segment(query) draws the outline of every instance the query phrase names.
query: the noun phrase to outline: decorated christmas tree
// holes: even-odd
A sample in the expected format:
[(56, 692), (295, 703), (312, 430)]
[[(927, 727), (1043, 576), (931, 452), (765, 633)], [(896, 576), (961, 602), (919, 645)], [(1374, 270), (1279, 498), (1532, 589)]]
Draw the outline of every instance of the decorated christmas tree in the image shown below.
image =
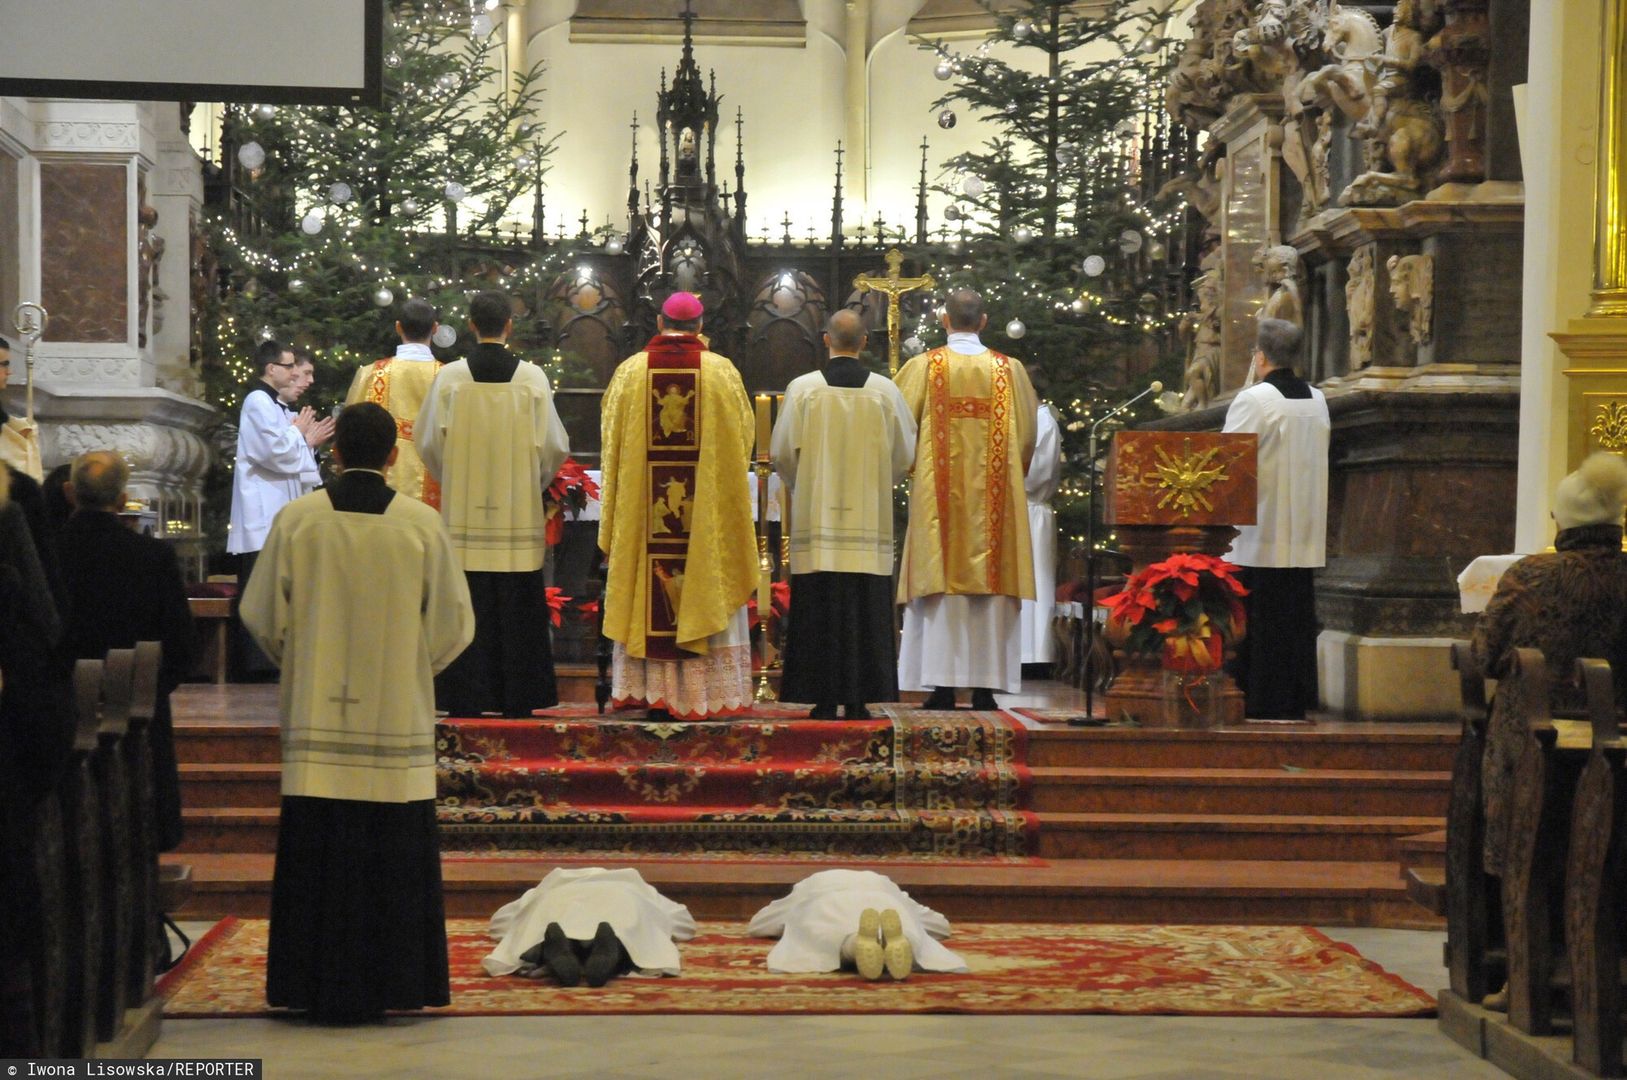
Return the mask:
[(338, 400), (359, 364), (391, 354), (395, 308), (408, 297), (424, 297), (439, 307), (443, 321), (434, 345), (448, 359), (465, 349), (467, 297), (479, 289), (510, 286), (516, 273), (531, 266), (530, 225), (552, 144), (533, 119), (538, 105), (540, 69), (501, 73), (502, 42), (491, 14), (462, 2), (392, 0), (385, 32), (383, 107), (258, 107), (226, 114), (219, 189), (230, 195), (212, 200), (210, 226), (220, 285), (205, 353), (207, 393), (215, 403), (234, 404), (252, 373), (251, 357), (258, 342), (268, 337), (312, 350), (317, 358), (317, 384), (305, 401), (322, 405)]
[[(937, 190), (950, 197), (942, 243), (923, 253), (941, 289), (968, 285), (985, 295), (992, 315), (984, 342), (1023, 359), (1038, 390), (1060, 413), (1066, 456), (1077, 458), (1092, 418), (1145, 379), (1161, 376), (1178, 386), (1177, 327), (1196, 253), (1189, 242), (1184, 203), (1157, 194), (1194, 150), (1184, 129), (1171, 130), (1161, 109), (1167, 6), (1132, 0), (1086, 5), (1040, 0), (996, 5), (980, 0), (997, 20), (998, 28), (973, 51), (961, 53), (942, 41), (922, 43), (936, 55), (935, 74), (948, 88), (933, 105), (942, 128), (970, 118), (991, 133), (981, 148), (949, 159)], [(1087, 508), (1081, 469), (1065, 470), (1058, 506), (1064, 537), (1080, 537)], [(941, 341), (941, 329), (923, 312), (910, 351)]]

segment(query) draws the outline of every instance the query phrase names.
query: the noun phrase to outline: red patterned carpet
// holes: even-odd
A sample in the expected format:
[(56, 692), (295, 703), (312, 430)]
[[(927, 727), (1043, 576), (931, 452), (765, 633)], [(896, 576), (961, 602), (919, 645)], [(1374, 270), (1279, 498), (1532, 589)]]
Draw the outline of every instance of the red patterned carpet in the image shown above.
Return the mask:
[(485, 852), (725, 854), (747, 857), (921, 857), (951, 859), (1027, 856), (1031, 849), (1035, 820), (1025, 811), (1029, 778), (1024, 727), (1003, 713), (936, 713), (898, 707), (871, 721), (812, 721), (802, 711), (773, 706), (749, 717), (702, 723), (652, 723), (633, 713), (599, 718), (576, 706), (530, 720), (449, 719), (437, 726), (442, 847), (470, 855)]
[[(850, 974), (774, 975), (763, 964), (771, 942), (747, 937), (742, 923), (702, 923), (700, 937), (681, 946), (685, 973), (672, 979), (617, 979), (603, 989), (564, 988), (514, 977), (488, 978), (478, 962), (493, 947), (482, 920), (450, 920), (449, 933), (453, 1005), (430, 1014), (459, 1016), (672, 1013), (1082, 1013), (1247, 1016), (1406, 1017), (1434, 1015), (1432, 997), (1312, 929), (1299, 927), (962, 924), (947, 943), (968, 961), (969, 974), (916, 974), (903, 983), (861, 981)], [(186, 963), (160, 983), (167, 1018), (277, 1016), (263, 1003), (266, 922), (227, 919), (195, 946)]]

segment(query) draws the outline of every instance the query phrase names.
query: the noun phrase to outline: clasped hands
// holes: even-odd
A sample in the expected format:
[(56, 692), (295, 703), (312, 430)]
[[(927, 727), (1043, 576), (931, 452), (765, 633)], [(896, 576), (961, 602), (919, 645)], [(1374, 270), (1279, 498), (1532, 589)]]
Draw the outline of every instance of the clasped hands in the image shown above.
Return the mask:
[(314, 448), (330, 440), (334, 432), (336, 421), (333, 416), (325, 416), (319, 419), (313, 407), (306, 406), (300, 409), (292, 421), (293, 426), (300, 431), (308, 445)]

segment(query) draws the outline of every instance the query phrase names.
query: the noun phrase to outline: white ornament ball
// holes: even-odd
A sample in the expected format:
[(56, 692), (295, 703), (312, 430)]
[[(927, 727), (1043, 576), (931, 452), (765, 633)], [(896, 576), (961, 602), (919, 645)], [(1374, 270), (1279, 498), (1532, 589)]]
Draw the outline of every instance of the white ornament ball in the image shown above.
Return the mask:
[(1128, 229), (1121, 232), (1118, 245), (1121, 251), (1126, 254), (1134, 254), (1140, 251), (1143, 245), (1144, 239), (1141, 233), (1132, 229)]
[(447, 323), (441, 323), (432, 334), (432, 343), (442, 348), (450, 348), (457, 341), (457, 331), (453, 326)]
[(467, 194), (467, 190), (464, 185), (457, 181), (448, 181), (443, 190), (447, 200), (455, 202), (461, 201)]
[(471, 21), (471, 33), (473, 37), (482, 38), (489, 36), (494, 31), (494, 22), (491, 16), (483, 12), (474, 16)]
[(968, 175), (963, 183), (963, 190), (967, 196), (974, 197), (981, 196), (986, 189), (985, 181), (980, 177), (975, 175)]
[(394, 297), (392, 290), (384, 286), (380, 286), (372, 295), (372, 299), (375, 304), (380, 307), (386, 307), (393, 303)]
[(1007, 337), (1013, 340), (1021, 339), (1027, 333), (1027, 328), (1025, 324), (1022, 320), (1013, 318), (1006, 326), (1005, 329)]
[(518, 125), (517, 134), (521, 139), (530, 139), (536, 130), (536, 125), (529, 122)]
[(274, 106), (270, 104), (260, 104), (255, 107), (254, 112), (256, 119), (265, 122), (271, 121), (276, 116), (276, 110)]
[(270, 326), (262, 326), (257, 333), (257, 340), (262, 341), (268, 341), (273, 339), (274, 333)]
[(384, 55), (384, 62), (386, 66), (393, 69), (398, 68), (402, 65), (403, 60), (401, 54), (395, 51), (390, 51)]
[(937, 122), (941, 129), (952, 129), (957, 124), (957, 116), (953, 110), (946, 108), (939, 113), (937, 117)]
[(945, 219), (949, 221), (957, 221), (961, 219), (963, 215), (960, 209), (956, 206), (952, 204), (945, 208), (944, 213)]
[(410, 196), (403, 199), (399, 205), (402, 212), (406, 214), (411, 215), (418, 213), (420, 206), (419, 201)]
[(946, 81), (952, 78), (955, 73), (954, 67), (951, 61), (947, 57), (939, 60), (934, 69), (934, 76), (941, 81)]
[(1026, 226), (1017, 226), (1012, 232), (1012, 239), (1019, 244), (1026, 244), (1032, 241), (1035, 235), (1032, 229)]
[(302, 219), (300, 225), (301, 230), (307, 235), (314, 236), (321, 232), (324, 226), (324, 220), (321, 214), (314, 210), (307, 213)]
[(441, 90), (450, 91), (457, 85), (457, 77), (453, 74), (449, 72), (443, 74), (437, 78), (436, 84)]
[(257, 141), (251, 141), (239, 147), (237, 154), (238, 160), (243, 167), (252, 171), (261, 168), (266, 160), (266, 153), (263, 147)]
[(1089, 255), (1082, 261), (1081, 268), (1086, 275), (1092, 277), (1100, 276), (1106, 270), (1106, 261), (1099, 255)]
[(1032, 21), (1026, 18), (1020, 18), (1013, 24), (1012, 31), (1013, 37), (1019, 41), (1026, 41), (1032, 34), (1034, 27)]
[(517, 169), (524, 170), (528, 170), (534, 165), (534, 160), (531, 155), (525, 153), (521, 153), (514, 158), (514, 164)]
[(620, 235), (613, 234), (606, 239), (604, 243), (604, 249), (607, 254), (612, 255), (619, 255), (624, 251), (625, 241)]
[(902, 343), (904, 352), (909, 356), (914, 356), (919, 354), (925, 350), (925, 343), (920, 337), (912, 335)]
[(303, 293), (306, 288), (306, 284), (304, 280), (299, 278), (290, 278), (287, 284), (288, 290), (293, 293)]
[(1147, 247), (1147, 251), (1150, 258), (1154, 260), (1162, 260), (1166, 257), (1167, 249), (1163, 243), (1155, 241)]
[(343, 206), (351, 200), (353, 192), (350, 186), (346, 183), (341, 181), (331, 185), (328, 190), (328, 198), (334, 205)]

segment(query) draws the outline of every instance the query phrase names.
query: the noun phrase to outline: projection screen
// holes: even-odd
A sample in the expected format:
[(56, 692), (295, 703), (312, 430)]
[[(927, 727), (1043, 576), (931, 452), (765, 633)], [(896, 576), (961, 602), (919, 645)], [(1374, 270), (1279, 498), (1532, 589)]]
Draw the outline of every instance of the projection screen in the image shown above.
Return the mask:
[(380, 105), (384, 0), (0, 0), (0, 95), (76, 98)]

